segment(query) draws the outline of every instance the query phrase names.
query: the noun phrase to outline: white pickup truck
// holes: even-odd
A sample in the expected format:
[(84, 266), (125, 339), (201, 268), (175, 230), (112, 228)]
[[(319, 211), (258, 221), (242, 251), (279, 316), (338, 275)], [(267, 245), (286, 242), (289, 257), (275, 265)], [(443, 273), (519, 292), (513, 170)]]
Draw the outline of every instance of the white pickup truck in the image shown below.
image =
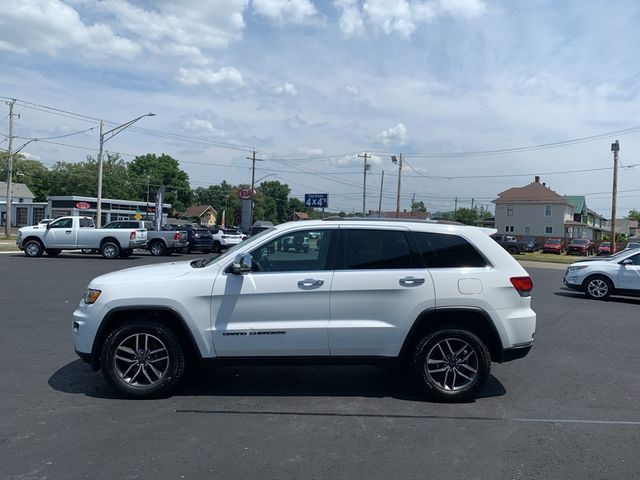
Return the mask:
[(135, 248), (144, 248), (147, 242), (147, 229), (96, 229), (93, 219), (89, 217), (69, 216), (59, 218), (44, 226), (34, 226), (20, 228), (17, 235), (17, 245), (28, 257), (39, 257), (45, 252), (50, 256), (57, 256), (62, 250), (91, 249), (100, 251), (103, 257), (108, 259), (129, 257)]

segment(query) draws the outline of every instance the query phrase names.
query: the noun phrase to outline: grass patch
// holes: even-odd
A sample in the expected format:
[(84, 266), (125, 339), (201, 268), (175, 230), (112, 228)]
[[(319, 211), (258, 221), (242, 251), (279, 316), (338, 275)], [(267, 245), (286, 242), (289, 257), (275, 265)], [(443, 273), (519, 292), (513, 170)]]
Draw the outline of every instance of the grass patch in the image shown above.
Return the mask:
[(570, 256), (563, 254), (558, 255), (558, 254), (535, 252), (536, 253), (526, 252), (514, 256), (517, 260), (555, 263), (566, 264), (570, 264), (584, 257), (572, 255)]

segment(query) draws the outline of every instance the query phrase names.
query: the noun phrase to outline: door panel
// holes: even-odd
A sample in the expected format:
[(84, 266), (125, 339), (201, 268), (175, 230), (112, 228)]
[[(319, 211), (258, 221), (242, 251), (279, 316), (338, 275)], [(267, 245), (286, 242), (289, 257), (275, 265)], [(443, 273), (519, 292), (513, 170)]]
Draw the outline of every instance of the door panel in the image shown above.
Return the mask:
[(45, 244), (47, 248), (73, 248), (76, 244), (76, 240), (73, 225), (73, 219), (69, 218), (65, 218), (52, 222), (50, 227), (45, 234)]
[(627, 265), (620, 265), (619, 276), (619, 288), (640, 291), (640, 253), (627, 258), (635, 263)]

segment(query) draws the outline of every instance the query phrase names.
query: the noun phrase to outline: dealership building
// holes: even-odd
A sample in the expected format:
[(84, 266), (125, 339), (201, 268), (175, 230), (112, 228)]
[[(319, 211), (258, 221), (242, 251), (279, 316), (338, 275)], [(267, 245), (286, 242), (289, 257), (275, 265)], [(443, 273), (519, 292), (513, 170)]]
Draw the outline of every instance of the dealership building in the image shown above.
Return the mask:
[[(101, 203), (102, 209), (102, 224), (118, 220), (134, 220), (137, 213), (142, 215), (142, 219), (155, 219), (156, 206), (155, 203), (149, 203), (141, 201), (137, 201), (103, 198)], [(63, 216), (88, 216), (96, 220), (97, 210), (97, 198), (93, 197), (75, 196), (50, 196), (46, 198), (48, 202), (47, 209), (47, 213), (49, 217), (54, 219)], [(171, 204), (163, 203), (162, 214), (162, 224), (167, 223), (167, 219), (171, 208)]]

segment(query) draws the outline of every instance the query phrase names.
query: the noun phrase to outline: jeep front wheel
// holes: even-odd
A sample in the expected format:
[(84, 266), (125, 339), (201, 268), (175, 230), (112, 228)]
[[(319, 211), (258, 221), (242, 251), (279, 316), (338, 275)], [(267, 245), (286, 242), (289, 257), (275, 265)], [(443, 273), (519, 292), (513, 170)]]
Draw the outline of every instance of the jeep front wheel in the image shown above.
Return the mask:
[(490, 355), (484, 343), (474, 334), (465, 330), (451, 329), (434, 331), (426, 335), (416, 346), (412, 357), (411, 366), (413, 378), (421, 389), (434, 400), (446, 402), (456, 402), (472, 400), (487, 380), (490, 370)]
[(105, 340), (101, 358), (101, 362), (103, 373), (108, 383), (126, 397), (135, 398), (146, 398), (157, 397), (168, 393), (175, 385), (183, 374), (185, 366), (185, 356), (183, 348), (172, 331), (158, 322), (140, 320), (122, 325), (111, 332)]

